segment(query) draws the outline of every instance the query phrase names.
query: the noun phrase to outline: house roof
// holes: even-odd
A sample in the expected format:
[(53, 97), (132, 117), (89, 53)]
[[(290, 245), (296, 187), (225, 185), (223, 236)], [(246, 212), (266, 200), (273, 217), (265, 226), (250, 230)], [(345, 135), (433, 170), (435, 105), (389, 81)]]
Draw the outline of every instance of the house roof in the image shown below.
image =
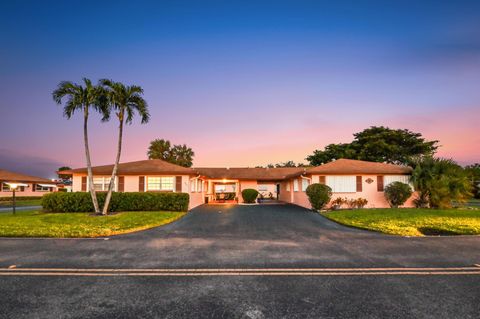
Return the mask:
[[(197, 175), (197, 173), (192, 169), (169, 163), (165, 161), (157, 159), (153, 159), (149, 160), (145, 160), (123, 163), (119, 163), (118, 168), (118, 175), (135, 175), (168, 174)], [(93, 174), (98, 175), (112, 175), (113, 166), (113, 165), (96, 166), (92, 168)], [(87, 174), (87, 167), (62, 171), (60, 173), (66, 175), (79, 174)]]
[(51, 185), (52, 181), (51, 180), (39, 177), (27, 175), (23, 174), (0, 169), (0, 181), (7, 182), (17, 182), (38, 183), (50, 183)]
[(305, 168), (299, 167), (277, 168), (208, 168), (195, 168), (196, 171), (201, 175), (214, 179), (231, 179), (252, 180), (273, 181), (278, 180), (282, 180), (286, 178), (290, 175), (303, 172)]
[(398, 174), (402, 175), (411, 174), (412, 168), (407, 166), (383, 163), (365, 161), (348, 159), (338, 159), (338, 160), (308, 169), (305, 173), (310, 174)]

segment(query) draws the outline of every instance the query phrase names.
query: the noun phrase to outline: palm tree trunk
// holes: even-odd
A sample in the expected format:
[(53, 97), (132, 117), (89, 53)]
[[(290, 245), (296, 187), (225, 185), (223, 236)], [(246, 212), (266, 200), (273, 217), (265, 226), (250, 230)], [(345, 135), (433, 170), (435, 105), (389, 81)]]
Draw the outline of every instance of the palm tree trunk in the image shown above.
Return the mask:
[(88, 109), (89, 108), (85, 107), (84, 112), (84, 138), (85, 150), (87, 166), (88, 179), (89, 183), (89, 189), (94, 207), (95, 213), (99, 215), (100, 211), (98, 201), (96, 195), (96, 194), (93, 183), (93, 177), (91, 163), (89, 147), (88, 136)]
[(122, 146), (123, 128), (124, 121), (123, 120), (123, 112), (119, 112), (119, 132), (118, 139), (117, 154), (115, 163), (113, 168), (112, 173), (110, 180), (108, 192), (106, 196), (106, 197), (102, 213), (103, 215), (107, 215), (110, 202), (113, 190), (115, 180), (118, 168), (118, 166), (120, 159)]

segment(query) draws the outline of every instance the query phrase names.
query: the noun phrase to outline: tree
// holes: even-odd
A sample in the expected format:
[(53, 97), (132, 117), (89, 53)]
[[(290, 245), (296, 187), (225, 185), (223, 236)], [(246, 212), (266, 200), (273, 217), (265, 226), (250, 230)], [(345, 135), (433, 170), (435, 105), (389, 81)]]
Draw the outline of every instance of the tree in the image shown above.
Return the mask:
[(178, 165), (185, 167), (191, 167), (193, 164), (193, 158), (195, 154), (191, 148), (184, 144), (182, 145), (175, 145), (174, 144), (172, 148), (170, 141), (162, 139), (156, 139), (151, 141), (147, 153), (148, 159), (159, 159)]
[(108, 120), (111, 112), (114, 111), (119, 122), (118, 133), (117, 154), (111, 176), (107, 194), (102, 212), (103, 216), (107, 214), (114, 186), (114, 182), (116, 177), (121, 154), (124, 124), (131, 124), (136, 113), (140, 116), (142, 124), (147, 123), (149, 120), (150, 116), (147, 103), (143, 98), (143, 89), (139, 86), (133, 85), (129, 86), (119, 82), (116, 82), (106, 79), (100, 81), (104, 89), (106, 98), (105, 102), (107, 111), (105, 118)]
[(378, 162), (384, 162), (398, 164), (410, 164), (410, 159), (414, 157), (433, 156), (438, 147), (438, 141), (428, 141), (424, 139), (420, 133), (416, 133), (405, 129), (391, 129), (387, 127), (380, 126), (380, 127), (373, 126), (353, 135), (354, 139), (351, 143), (329, 144), (322, 150), (315, 150), (314, 153), (306, 158), (310, 164), (316, 166), (341, 158), (354, 159)]
[(103, 92), (102, 88), (98, 85), (93, 85), (90, 79), (83, 78), (83, 86), (69, 81), (63, 81), (58, 84), (57, 89), (53, 91), (52, 95), (53, 99), (58, 105), (62, 105), (62, 98), (68, 97), (63, 109), (64, 118), (70, 119), (73, 116), (75, 112), (83, 112), (83, 126), (85, 153), (89, 186), (89, 189), (94, 207), (95, 213), (100, 213), (98, 202), (93, 185), (93, 179), (90, 154), (88, 135), (88, 122), (90, 109), (101, 113), (103, 117), (102, 121), (106, 119), (107, 112), (102, 102)]
[(465, 168), (466, 174), (467, 172), (468, 177), (472, 184), (474, 197), (476, 198), (480, 198), (480, 163), (474, 163), (476, 164), (466, 166)]
[(415, 163), (415, 167), (412, 174), (412, 181), (416, 190), (419, 192), (419, 197), (416, 201), (417, 206), (421, 206), (426, 202), (431, 208), (448, 208), (452, 206), (452, 201), (463, 202), (470, 198), (472, 185), (465, 170), (451, 159), (447, 159), (426, 157), (419, 160)]
[(71, 175), (66, 175), (59, 173), (62, 171), (71, 170), (72, 168), (67, 166), (63, 166), (59, 168), (58, 168), (57, 172), (58, 172), (57, 174), (59, 179), (66, 180), (70, 180)]

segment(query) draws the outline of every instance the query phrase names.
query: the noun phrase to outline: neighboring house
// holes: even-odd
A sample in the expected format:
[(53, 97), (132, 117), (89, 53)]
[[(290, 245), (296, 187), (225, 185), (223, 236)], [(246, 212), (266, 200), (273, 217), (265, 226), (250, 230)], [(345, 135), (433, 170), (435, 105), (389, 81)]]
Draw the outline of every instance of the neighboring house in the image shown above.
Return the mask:
[[(331, 187), (333, 192), (332, 199), (339, 197), (345, 198), (364, 198), (368, 200), (367, 207), (389, 207), (383, 192), (385, 186), (394, 181), (400, 181), (408, 183), (412, 168), (398, 165), (342, 159), (316, 167), (270, 168), (186, 168), (157, 159), (123, 163), (119, 164), (118, 175), (115, 184), (115, 191), (124, 192), (184, 192), (190, 195), (189, 209), (205, 203), (236, 201), (242, 201), (241, 191), (248, 188), (253, 188), (266, 195), (271, 194), (282, 201), (310, 208), (310, 204), (305, 191), (310, 183), (322, 183)], [(93, 185), (97, 191), (106, 191), (113, 165), (92, 167), (94, 176)], [(72, 187), (74, 191), (88, 191), (87, 168), (81, 168), (62, 172), (62, 174), (71, 174), (73, 179)], [(411, 198), (404, 206), (413, 206)]]
[(19, 185), (16, 191), (16, 196), (41, 196), (46, 193), (56, 191), (57, 187), (55, 183), (48, 179), (18, 173), (0, 169), (0, 197), (12, 197), (12, 191), (10, 185), (13, 184)]

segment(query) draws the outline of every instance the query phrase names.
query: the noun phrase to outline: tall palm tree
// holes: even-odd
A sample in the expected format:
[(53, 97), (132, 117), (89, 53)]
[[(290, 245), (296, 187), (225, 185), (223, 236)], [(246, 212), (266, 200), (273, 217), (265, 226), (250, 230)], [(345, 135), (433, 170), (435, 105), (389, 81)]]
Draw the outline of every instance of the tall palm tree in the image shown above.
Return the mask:
[(88, 121), (90, 108), (102, 114), (105, 121), (108, 117), (108, 111), (101, 102), (103, 96), (104, 96), (102, 87), (97, 85), (93, 85), (90, 79), (83, 78), (83, 85), (67, 81), (63, 81), (58, 84), (57, 89), (52, 92), (53, 100), (61, 106), (63, 97), (68, 97), (63, 109), (64, 118), (70, 119), (75, 113), (83, 111), (84, 122), (83, 125), (85, 153), (87, 166), (89, 189), (96, 214), (100, 213), (99, 205), (93, 183), (93, 178), (90, 155), (88, 136)]
[(139, 86), (134, 85), (128, 86), (121, 83), (106, 79), (100, 80), (100, 82), (106, 93), (108, 108), (112, 111), (114, 111), (119, 121), (119, 127), (117, 153), (115, 163), (113, 168), (105, 203), (102, 212), (103, 216), (107, 214), (112, 194), (121, 154), (124, 123), (129, 124), (133, 121), (133, 118), (136, 112), (141, 118), (141, 124), (148, 123), (150, 116), (147, 103), (143, 98), (143, 89)]

